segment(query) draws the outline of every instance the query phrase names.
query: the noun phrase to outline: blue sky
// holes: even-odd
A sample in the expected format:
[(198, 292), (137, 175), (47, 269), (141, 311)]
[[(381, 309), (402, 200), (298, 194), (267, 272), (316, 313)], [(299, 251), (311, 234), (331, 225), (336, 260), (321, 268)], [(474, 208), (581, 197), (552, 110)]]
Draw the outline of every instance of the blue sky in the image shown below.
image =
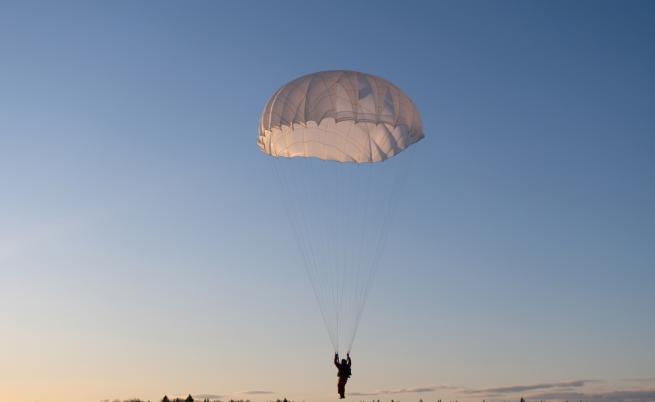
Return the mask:
[[(426, 138), (412, 149), (413, 169), (402, 196), (408, 205), (389, 237), (401, 252), (388, 253), (380, 269), (353, 352), (356, 374), (348, 385), (351, 392), (428, 388), (423, 398), (483, 399), (466, 391), (541, 383), (598, 395), (629, 390), (647, 392), (655, 388), (655, 266), (655, 106), (655, 6), (648, 2), (268, 2), (5, 2), (0, 5), (0, 351), (0, 401), (84, 401), (133, 396), (155, 399), (166, 393), (202, 393), (269, 398), (286, 395), (298, 400), (330, 400), (334, 393), (332, 351), (280, 205), (268, 160), (256, 148), (258, 116), (269, 96), (283, 83), (308, 72), (348, 68), (384, 77), (403, 89), (421, 110)], [(562, 381), (598, 380), (567, 387)], [(234, 394), (254, 390), (273, 394)], [(409, 392), (398, 397), (419, 399)]]

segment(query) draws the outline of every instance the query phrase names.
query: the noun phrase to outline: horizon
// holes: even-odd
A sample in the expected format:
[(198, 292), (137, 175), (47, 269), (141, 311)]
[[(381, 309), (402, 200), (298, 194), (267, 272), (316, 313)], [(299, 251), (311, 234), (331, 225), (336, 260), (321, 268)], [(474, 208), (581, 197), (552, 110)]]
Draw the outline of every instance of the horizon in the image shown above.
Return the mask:
[[(298, 402), (327, 402), (338, 398), (332, 341), (282, 201), (271, 158), (257, 147), (259, 118), (270, 97), (290, 80), (319, 71), (346, 69), (383, 78), (401, 89), (420, 111), (425, 138), (382, 165), (390, 169), (405, 162), (407, 174), (371, 287), (363, 295), (364, 313), (356, 315), (352, 375), (346, 386), (347, 400), (480, 401), (529, 400), (619, 402), (655, 402), (655, 3), (646, 1), (458, 2), (283, 1), (279, 2), (133, 2), (0, 2), (0, 353), (0, 402), (83, 402), (135, 398), (159, 402), (164, 395), (209, 395), (263, 402), (283, 397)], [(319, 212), (315, 228), (334, 223)], [(307, 163), (302, 175), (319, 171)], [(344, 191), (359, 189), (353, 180)]]

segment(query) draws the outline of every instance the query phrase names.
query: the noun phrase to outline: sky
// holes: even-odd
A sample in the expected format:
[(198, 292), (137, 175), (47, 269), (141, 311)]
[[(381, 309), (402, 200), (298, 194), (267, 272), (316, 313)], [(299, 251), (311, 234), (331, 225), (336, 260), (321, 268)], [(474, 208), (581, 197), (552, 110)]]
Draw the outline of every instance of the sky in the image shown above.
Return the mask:
[(275, 90), (298, 75), (335, 68), (362, 71), (389, 79), (411, 97), (421, 112), (426, 138), (406, 152), (413, 162), (399, 201), (403, 207), (388, 237), (396, 247), (385, 249), (352, 352), (354, 374), (347, 387), (351, 400), (512, 400), (520, 398), (647, 402), (655, 400), (655, 100), (655, 2), (519, 2), (117, 1), (49, 2), (0, 2), (0, 402), (83, 402), (132, 397), (158, 400), (164, 395), (189, 394), (264, 401), (286, 396), (297, 401), (330, 401), (336, 396), (332, 349), (279, 200), (270, 160), (256, 146), (259, 113)]

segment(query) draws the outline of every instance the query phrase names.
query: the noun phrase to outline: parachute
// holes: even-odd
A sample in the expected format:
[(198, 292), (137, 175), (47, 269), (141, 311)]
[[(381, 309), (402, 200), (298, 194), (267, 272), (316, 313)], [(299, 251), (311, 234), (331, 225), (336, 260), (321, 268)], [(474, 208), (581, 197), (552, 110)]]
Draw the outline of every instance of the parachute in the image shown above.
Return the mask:
[(290, 224), (331, 342), (336, 352), (343, 354), (352, 348), (369, 290), (381, 260), (392, 218), (398, 206), (399, 190), (406, 177), (411, 158), (398, 154), (423, 138), (421, 118), (413, 102), (398, 88), (382, 78), (354, 71), (324, 71), (297, 78), (278, 89), (268, 101), (260, 117), (258, 146), (264, 154), (271, 156), (287, 218)]

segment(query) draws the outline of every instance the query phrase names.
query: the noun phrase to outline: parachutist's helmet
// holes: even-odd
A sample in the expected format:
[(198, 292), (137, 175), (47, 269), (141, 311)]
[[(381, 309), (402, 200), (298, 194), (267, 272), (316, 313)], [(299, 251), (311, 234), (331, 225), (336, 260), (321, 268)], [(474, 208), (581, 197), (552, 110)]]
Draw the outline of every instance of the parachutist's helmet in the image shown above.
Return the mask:
[(341, 364), (347, 364), (347, 360), (346, 359), (342, 359), (341, 362)]

